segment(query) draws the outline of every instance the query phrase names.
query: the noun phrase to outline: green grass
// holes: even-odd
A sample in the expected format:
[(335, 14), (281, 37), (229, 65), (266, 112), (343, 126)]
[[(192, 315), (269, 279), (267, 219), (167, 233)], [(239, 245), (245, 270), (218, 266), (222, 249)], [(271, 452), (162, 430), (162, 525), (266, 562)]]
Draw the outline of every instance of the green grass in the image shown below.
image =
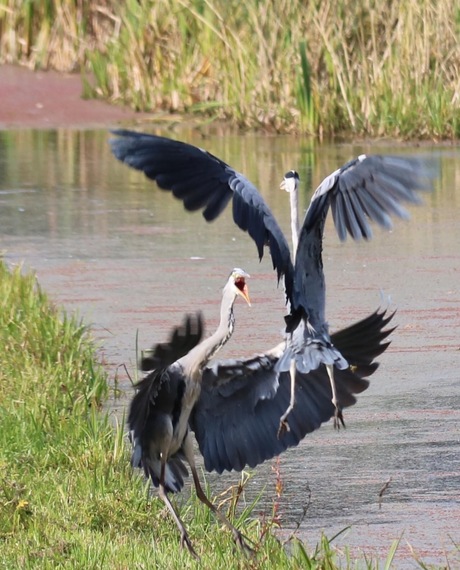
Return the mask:
[(311, 549), (292, 536), (282, 544), (275, 536), (279, 522), (277, 514), (282, 495), (282, 481), (278, 481), (271, 516), (261, 519), (254, 516), (259, 500), (244, 505), (240, 495), (246, 481), (219, 497), (220, 507), (253, 543), (256, 554), (249, 558), (236, 549), (227, 530), (216, 523), (210, 512), (193, 496), (178, 501), (179, 510), (202, 562), (196, 562), (187, 551), (180, 548), (178, 531), (163, 505), (140, 475), (131, 471), (123, 425), (114, 425), (102, 408), (108, 394), (107, 377), (97, 361), (94, 343), (82, 322), (66, 316), (52, 305), (32, 275), (22, 275), (20, 268), (11, 271), (0, 261), (0, 469), (0, 569), (58, 569), (210, 568), (287, 569), (390, 568), (399, 544), (396, 540), (389, 548), (387, 559), (383, 564), (365, 557), (356, 561), (347, 549), (335, 550), (332, 539), (322, 536), (319, 543)]
[(20, 62), (36, 68), (50, 68), (82, 72), (85, 97), (100, 97), (158, 114), (191, 113), (208, 120), (222, 119), (243, 128), (258, 128), (279, 132), (300, 132), (320, 137), (339, 134), (441, 139), (460, 137), (460, 128), (458, 71), (460, 67), (460, 6), (456, 0), (393, 0), (388, 2), (341, 0), (334, 2), (317, 2), (313, 0), (246, 0), (145, 0), (86, 2), (0, 0), (0, 58), (4, 61)]

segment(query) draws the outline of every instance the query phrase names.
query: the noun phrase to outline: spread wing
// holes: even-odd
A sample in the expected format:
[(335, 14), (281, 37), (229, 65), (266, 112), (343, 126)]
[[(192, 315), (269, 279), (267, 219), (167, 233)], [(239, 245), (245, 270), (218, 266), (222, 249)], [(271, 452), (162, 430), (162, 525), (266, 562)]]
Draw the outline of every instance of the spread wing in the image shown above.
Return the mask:
[(437, 160), (418, 157), (413, 157), (374, 155), (362, 155), (343, 166), (325, 178), (314, 193), (302, 227), (302, 232), (308, 232), (325, 207), (331, 206), (335, 226), (340, 239), (345, 240), (348, 233), (353, 239), (371, 239), (372, 232), (369, 222), (374, 222), (387, 229), (392, 229), (391, 215), (406, 219), (409, 217), (407, 210), (402, 206), (403, 202), (418, 204), (421, 200), (416, 192), (433, 190), (433, 180), (437, 175), (439, 166)]
[(432, 190), (438, 167), (437, 161), (416, 157), (361, 155), (340, 168), (324, 179), (313, 195), (301, 229), (297, 251), (294, 274), (294, 312), (300, 310), (306, 314), (311, 325), (319, 329), (326, 320), (325, 313), (325, 283), (322, 260), (322, 246), (325, 220), (330, 206), (334, 222), (340, 240), (345, 240), (348, 234), (355, 240), (372, 238), (372, 231), (370, 223), (374, 222), (387, 229), (392, 228), (391, 215), (408, 219), (408, 214), (402, 203), (420, 203), (418, 192)]
[(277, 272), (278, 280), (284, 276), (287, 298), (291, 299), (293, 272), (293, 267), (288, 244), (274, 216), (255, 186), (241, 174), (215, 156), (195, 146), (167, 138), (124, 130), (112, 131), (118, 137), (110, 141), (113, 154), (121, 161), (134, 168), (143, 172), (149, 178), (156, 181), (160, 188), (171, 191), (174, 196), (182, 201), (186, 209), (190, 211), (202, 209), (204, 218), (209, 222), (214, 220), (222, 213), (229, 201), (233, 199), (233, 220), (243, 231), (247, 231), (256, 244), (260, 260), (264, 253), (264, 246), (268, 246), (274, 267)]
[[(218, 362), (204, 371), (201, 396), (192, 413), (190, 423), (196, 437), (208, 471), (240, 470), (247, 466), (253, 467), (281, 453), (289, 447), (295, 446), (309, 433), (317, 429), (334, 415), (329, 377), (324, 366), (307, 374), (296, 373), (296, 404), (289, 417), (290, 431), (279, 440), (277, 436), (280, 417), (288, 407), (291, 387), (289, 373), (276, 374), (275, 365), (284, 348), (283, 342), (271, 352), (244, 360), (234, 360)], [(343, 350), (353, 367), (345, 370), (335, 370), (335, 380), (339, 400), (344, 407), (353, 405), (356, 401), (355, 395), (366, 389), (369, 383), (365, 378), (371, 375), (379, 365), (373, 359), (388, 348), (389, 342), (383, 342), (393, 329), (385, 328), (393, 316), (381, 311), (376, 313), (331, 337), (338, 350)]]
[(170, 335), (170, 339), (164, 343), (158, 343), (153, 346), (148, 356), (143, 357), (140, 363), (140, 369), (145, 372), (150, 370), (166, 368), (190, 352), (200, 342), (203, 335), (204, 328), (202, 312), (197, 312), (196, 315), (186, 315), (184, 319), (183, 324), (173, 329)]

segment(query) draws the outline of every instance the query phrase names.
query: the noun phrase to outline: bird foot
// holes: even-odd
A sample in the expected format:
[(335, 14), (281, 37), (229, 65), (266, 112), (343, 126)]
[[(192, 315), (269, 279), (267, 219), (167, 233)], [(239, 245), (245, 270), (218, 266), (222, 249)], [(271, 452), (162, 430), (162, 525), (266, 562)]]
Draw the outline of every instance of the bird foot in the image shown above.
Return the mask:
[(288, 422), (287, 422), (285, 417), (281, 417), (278, 431), (277, 436), (278, 439), (281, 439), (286, 433), (290, 431), (290, 428)]
[(235, 543), (242, 549), (244, 553), (250, 556), (251, 556), (255, 553), (254, 549), (249, 546), (246, 540), (250, 540), (245, 538), (238, 530), (234, 529), (233, 534), (233, 538)]
[(180, 544), (182, 548), (187, 547), (187, 548), (190, 553), (196, 560), (200, 560), (200, 558), (194, 549), (190, 540), (187, 533), (185, 532), (186, 531), (182, 532), (181, 537)]
[(335, 407), (334, 418), (334, 429), (340, 430), (341, 427), (345, 428), (346, 427), (343, 416), (342, 411), (338, 406), (336, 403)]

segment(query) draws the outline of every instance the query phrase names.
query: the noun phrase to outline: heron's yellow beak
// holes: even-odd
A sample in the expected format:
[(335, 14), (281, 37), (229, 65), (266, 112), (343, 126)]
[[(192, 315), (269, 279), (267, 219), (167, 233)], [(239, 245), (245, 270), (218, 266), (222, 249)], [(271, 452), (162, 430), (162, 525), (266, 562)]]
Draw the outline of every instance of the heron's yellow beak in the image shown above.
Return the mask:
[(293, 177), (285, 177), (282, 181), (280, 185), (280, 189), (285, 191), (289, 193), (292, 193), (296, 188), (296, 181), (295, 177), (291, 176)]

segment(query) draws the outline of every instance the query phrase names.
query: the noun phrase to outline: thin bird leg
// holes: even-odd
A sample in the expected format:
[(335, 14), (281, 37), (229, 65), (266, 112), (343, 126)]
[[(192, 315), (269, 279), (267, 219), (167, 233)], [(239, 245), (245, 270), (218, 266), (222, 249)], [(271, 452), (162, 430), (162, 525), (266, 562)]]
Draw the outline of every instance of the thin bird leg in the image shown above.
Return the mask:
[(164, 483), (165, 477), (166, 459), (165, 461), (166, 454), (161, 454), (161, 469), (159, 487), (159, 495), (162, 500), (165, 504), (170, 512), (181, 534), (181, 539), (180, 543), (182, 547), (186, 546), (191, 554), (197, 559), (199, 559), (199, 557), (195, 551), (190, 540), (187, 532), (183, 523), (177, 514), (174, 508), (167, 495)]
[(329, 376), (331, 387), (332, 393), (332, 397), (331, 401), (335, 407), (334, 418), (334, 428), (340, 429), (341, 425), (345, 428), (345, 425), (342, 413), (337, 396), (334, 375), (334, 365), (325, 365)]
[(296, 363), (294, 357), (290, 363), (290, 373), (291, 385), (290, 402), (288, 407), (285, 412), (280, 418), (280, 422), (277, 436), (280, 440), (290, 429), (288, 423), (286, 420), (289, 414), (293, 410), (295, 403), (295, 392), (296, 370)]
[(239, 545), (242, 550), (249, 553), (254, 553), (253, 549), (246, 543), (247, 538), (243, 536), (215, 506), (207, 497), (202, 488), (199, 479), (195, 464), (193, 446), (190, 434), (188, 434), (185, 440), (182, 448), (187, 461), (189, 464), (192, 474), (197, 496), (201, 502), (205, 504), (214, 514), (231, 532), (235, 543)]

